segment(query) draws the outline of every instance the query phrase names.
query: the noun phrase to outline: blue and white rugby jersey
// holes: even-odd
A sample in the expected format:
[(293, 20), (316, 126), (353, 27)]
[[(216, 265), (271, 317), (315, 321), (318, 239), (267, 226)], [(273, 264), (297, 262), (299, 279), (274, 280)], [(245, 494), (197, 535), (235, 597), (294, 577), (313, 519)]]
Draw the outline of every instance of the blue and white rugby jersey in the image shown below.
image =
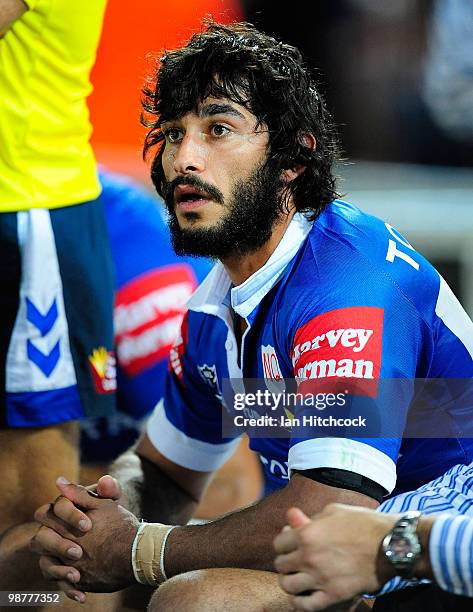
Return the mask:
[[(189, 301), (180, 337), (170, 353), (170, 372), (166, 380), (164, 396), (149, 421), (147, 432), (155, 447), (172, 461), (189, 469), (208, 471), (218, 468), (234, 450), (238, 441), (222, 438), (222, 389), (224, 379), (252, 378), (269, 379), (328, 379), (335, 376), (347, 380), (473, 378), (473, 324), (436, 270), (391, 226), (342, 201), (334, 201), (313, 224), (297, 214), (268, 262), (241, 285), (234, 288), (222, 264), (217, 264)], [(441, 397), (430, 409), (447, 411), (456, 433), (445, 439), (402, 439), (403, 428), (412, 408), (415, 386), (407, 384), (390, 400), (369, 392), (372, 412), (392, 436), (367, 438), (318, 436), (316, 427), (309, 438), (251, 438), (251, 448), (259, 453), (265, 472), (267, 492), (287, 484), (290, 471), (327, 467), (352, 471), (373, 480), (390, 492), (412, 490), (445, 472), (451, 466), (473, 460), (473, 439), (461, 439), (461, 427), (456, 425), (456, 405), (450, 397)], [(243, 336), (240, 361), (233, 326), (232, 309), (247, 321), (248, 327)], [(469, 410), (464, 401), (459, 409), (464, 419)]]

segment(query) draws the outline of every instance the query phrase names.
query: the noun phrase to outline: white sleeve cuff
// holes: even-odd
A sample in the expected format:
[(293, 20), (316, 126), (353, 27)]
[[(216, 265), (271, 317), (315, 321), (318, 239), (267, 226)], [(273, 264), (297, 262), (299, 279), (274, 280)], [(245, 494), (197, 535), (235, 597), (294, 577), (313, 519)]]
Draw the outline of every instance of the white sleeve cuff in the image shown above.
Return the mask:
[(210, 472), (217, 470), (231, 457), (239, 443), (239, 438), (230, 441), (225, 443), (213, 444), (190, 437), (175, 427), (168, 419), (165, 412), (163, 399), (157, 405), (147, 423), (146, 429), (149, 439), (158, 451), (171, 461), (183, 467), (197, 471)]
[(347, 470), (364, 476), (379, 484), (390, 493), (394, 489), (396, 482), (396, 466), (392, 459), (377, 449), (361, 442), (342, 438), (318, 438), (297, 443), (289, 449), (288, 462), (290, 470), (305, 470), (324, 467)]

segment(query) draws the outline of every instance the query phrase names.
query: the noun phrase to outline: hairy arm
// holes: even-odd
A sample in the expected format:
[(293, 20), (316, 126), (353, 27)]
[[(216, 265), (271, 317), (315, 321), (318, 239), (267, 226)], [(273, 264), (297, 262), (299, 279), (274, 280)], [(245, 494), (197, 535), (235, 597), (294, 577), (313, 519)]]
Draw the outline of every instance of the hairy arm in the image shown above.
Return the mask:
[(21, 16), (28, 8), (23, 0), (0, 0), (0, 37), (3, 37), (6, 32), (13, 22)]
[[(131, 564), (131, 549), (139, 524), (135, 515), (123, 507), (123, 503), (148, 519), (169, 524), (183, 523), (191, 515), (209, 477), (209, 473), (193, 472), (168, 461), (144, 437), (136, 449), (137, 458), (123, 456), (117, 463), (115, 474), (122, 481), (124, 492), (119, 500), (117, 482), (108, 476), (99, 480), (96, 497), (80, 486), (57, 481), (62, 495), (56, 501), (37, 510), (35, 517), (42, 525), (32, 542), (33, 550), (41, 554), (40, 565), (44, 576), (59, 581), (59, 585), (71, 598), (86, 596), (76, 588), (91, 591), (110, 591), (132, 584), (134, 580)], [(165, 550), (164, 566), (168, 576), (203, 568), (221, 567), (273, 570), (273, 539), (285, 524), (285, 510), (297, 504), (311, 514), (320, 510), (327, 504), (334, 501), (374, 508), (378, 505), (374, 500), (362, 494), (322, 484), (296, 473), (287, 486), (255, 505), (205, 525), (175, 527), (170, 534)], [(69, 575), (73, 575), (75, 586), (71, 585)], [(71, 547), (75, 561), (71, 562)], [(108, 493), (104, 490), (105, 486), (110, 488)]]
[[(255, 505), (205, 525), (187, 526), (176, 528), (170, 534), (165, 553), (165, 566), (167, 575), (171, 576), (191, 570), (214, 567), (234, 567), (274, 571), (274, 558), (273, 539), (286, 523), (286, 513), (288, 508), (295, 505), (304, 508), (306, 513), (312, 514), (321, 510), (330, 502), (336, 502), (373, 508), (378, 506), (376, 501), (362, 494), (321, 484), (296, 473), (285, 488), (269, 496)], [(212, 547), (207, 545), (212, 541)]]
[(122, 496), (120, 503), (138, 517), (149, 521), (173, 524), (184, 524), (191, 518), (210, 477), (209, 473), (198, 472), (178, 466), (167, 459), (157, 451), (145, 434), (138, 443), (137, 447), (128, 451), (122, 455), (112, 464), (110, 472), (119, 482), (122, 490)]

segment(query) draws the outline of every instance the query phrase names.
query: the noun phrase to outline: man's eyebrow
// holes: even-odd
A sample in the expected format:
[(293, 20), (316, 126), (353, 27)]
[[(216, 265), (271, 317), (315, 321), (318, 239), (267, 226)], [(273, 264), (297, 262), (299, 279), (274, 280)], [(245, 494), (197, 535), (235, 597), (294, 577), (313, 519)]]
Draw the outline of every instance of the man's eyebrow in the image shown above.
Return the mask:
[(245, 119), (245, 116), (233, 106), (229, 104), (224, 104), (212, 103), (200, 107), (199, 112), (199, 116), (204, 117), (208, 117), (213, 115), (224, 114), (231, 115), (241, 119)]
[[(230, 104), (225, 104), (211, 103), (202, 106), (198, 109), (197, 113), (199, 117), (203, 118), (215, 115), (222, 114), (232, 115), (233, 116), (240, 119), (245, 119), (245, 116), (233, 106)], [(160, 127), (168, 123), (172, 123), (173, 121), (177, 121), (180, 117), (169, 117), (160, 122)]]

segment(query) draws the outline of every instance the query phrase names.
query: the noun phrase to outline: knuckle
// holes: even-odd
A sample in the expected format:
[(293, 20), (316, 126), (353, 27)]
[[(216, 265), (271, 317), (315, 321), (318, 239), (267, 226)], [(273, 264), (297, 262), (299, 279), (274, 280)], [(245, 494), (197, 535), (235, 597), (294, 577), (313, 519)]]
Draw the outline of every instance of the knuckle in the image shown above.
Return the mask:
[(66, 513), (70, 512), (71, 503), (70, 502), (67, 498), (61, 496), (57, 501), (55, 504), (54, 511), (56, 515), (57, 516), (61, 516), (65, 514)]
[(344, 505), (339, 503), (333, 502), (329, 504), (328, 504), (325, 509), (327, 512), (327, 514), (336, 514), (344, 510)]
[(299, 532), (298, 536), (300, 543), (301, 544), (305, 547), (309, 546), (311, 544), (312, 540), (312, 535), (311, 530), (310, 530), (306, 528), (302, 528)]
[(318, 555), (314, 552), (309, 552), (311, 553), (307, 554), (305, 558), (308, 565), (313, 568), (317, 568), (319, 564), (319, 560)]
[(51, 504), (46, 504), (42, 506), (41, 506), (35, 511), (34, 516), (34, 520), (38, 522), (43, 522), (45, 519), (50, 508), (51, 508)]
[(291, 592), (292, 590), (292, 583), (291, 576), (289, 575), (285, 575), (281, 577), (281, 579), (280, 583), (284, 590)]
[(49, 563), (45, 562), (43, 557), (41, 557), (39, 563), (40, 569), (42, 573), (44, 578), (49, 581), (54, 581), (55, 578), (51, 571)]
[(33, 552), (37, 552), (38, 548), (37, 539), (36, 541), (36, 536), (33, 536), (29, 542), (28, 546), (30, 551)]

